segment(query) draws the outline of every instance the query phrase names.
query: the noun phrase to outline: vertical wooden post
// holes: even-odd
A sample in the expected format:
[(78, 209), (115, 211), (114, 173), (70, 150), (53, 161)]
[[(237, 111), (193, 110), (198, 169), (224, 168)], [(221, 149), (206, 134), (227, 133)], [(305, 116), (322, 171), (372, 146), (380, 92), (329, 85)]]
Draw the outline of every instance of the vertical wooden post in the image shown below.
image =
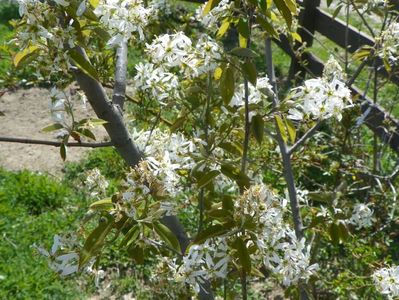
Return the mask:
[[(306, 43), (307, 48), (313, 45), (313, 35), (315, 31), (315, 20), (317, 15), (316, 12), (317, 7), (320, 5), (320, 0), (304, 0), (300, 14), (298, 20), (299, 24), (298, 33), (302, 39), (302, 43)], [(299, 59), (292, 59), (289, 74), (289, 79), (290, 83), (293, 79), (297, 83), (303, 80), (306, 74), (306, 72), (302, 66), (303, 63), (306, 62), (307, 53), (303, 53)], [(303, 44), (296, 43), (293, 50), (297, 50)]]

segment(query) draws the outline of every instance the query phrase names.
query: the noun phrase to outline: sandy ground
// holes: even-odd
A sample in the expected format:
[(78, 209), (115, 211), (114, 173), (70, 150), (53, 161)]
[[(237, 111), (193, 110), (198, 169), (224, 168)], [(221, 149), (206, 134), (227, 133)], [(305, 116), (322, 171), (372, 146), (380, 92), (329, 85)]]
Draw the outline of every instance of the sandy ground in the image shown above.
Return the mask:
[[(52, 122), (48, 105), (50, 97), (49, 90), (38, 88), (32, 88), (30, 89), (23, 89), (6, 93), (0, 97), (0, 136), (50, 140), (56, 141), (55, 133), (42, 133), (41, 129), (53, 123)], [(47, 172), (56, 176), (60, 176), (64, 165), (59, 153), (59, 148), (51, 146), (21, 144), (17, 143), (0, 142), (0, 166), (10, 170), (18, 170), (27, 169), (35, 171)], [(91, 149), (87, 148), (68, 147), (67, 161), (76, 161), (82, 158)], [(79, 120), (83, 118), (91, 117), (95, 117), (94, 113), (89, 108), (87, 104), (88, 109), (79, 109), (77, 116)], [(107, 135), (103, 128), (99, 127), (94, 130), (97, 141), (104, 141)], [(80, 108), (81, 103), (76, 103), (76, 107)]]

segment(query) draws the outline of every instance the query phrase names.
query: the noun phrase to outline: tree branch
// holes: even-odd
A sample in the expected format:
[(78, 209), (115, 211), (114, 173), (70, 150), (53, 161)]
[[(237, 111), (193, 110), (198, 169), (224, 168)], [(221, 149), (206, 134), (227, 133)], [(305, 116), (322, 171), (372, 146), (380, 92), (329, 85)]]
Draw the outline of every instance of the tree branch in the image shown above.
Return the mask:
[(321, 124), (321, 121), (318, 121), (315, 125), (302, 136), (292, 147), (288, 149), (288, 154), (291, 155), (311, 137), (316, 133)]
[[(31, 139), (26, 138), (6, 137), (0, 136), (0, 142), (4, 142), (19, 143), (27, 144), (44, 145), (58, 147), (65, 143), (62, 142), (45, 140)], [(83, 147), (92, 148), (109, 147), (115, 145), (111, 142), (96, 143), (78, 142), (71, 142), (66, 144), (69, 147)]]
[(122, 41), (120, 45), (117, 50), (116, 56), (115, 75), (115, 80), (113, 94), (112, 103), (115, 105), (119, 105), (120, 109), (123, 111), (124, 104), (126, 91), (127, 65), (128, 51), (127, 42)]

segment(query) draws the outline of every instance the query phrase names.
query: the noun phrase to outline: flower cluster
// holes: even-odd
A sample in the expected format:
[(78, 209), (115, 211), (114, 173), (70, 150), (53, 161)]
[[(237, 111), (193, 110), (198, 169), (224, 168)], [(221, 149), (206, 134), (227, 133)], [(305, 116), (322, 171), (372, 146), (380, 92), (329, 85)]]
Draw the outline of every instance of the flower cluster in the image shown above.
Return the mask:
[(327, 64), (328, 67), (321, 78), (310, 79), (305, 81), (304, 85), (293, 89), (292, 92), (291, 99), (295, 101), (295, 107), (290, 109), (288, 113), (288, 118), (299, 121), (307, 118), (318, 119), (325, 119), (333, 117), (340, 121), (342, 118), (342, 111), (350, 105), (351, 105), (351, 92), (342, 80), (343, 76), (337, 67), (338, 63), (334, 63), (330, 60)]
[(359, 203), (354, 206), (351, 218), (350, 217), (349, 223), (355, 225), (357, 229), (366, 228), (372, 226), (373, 218), (372, 220), (373, 214), (373, 210), (368, 207), (370, 206), (360, 203)]
[(381, 33), (381, 46), (378, 51), (378, 55), (382, 58), (388, 60), (388, 62), (394, 64), (398, 61), (399, 55), (399, 24), (398, 22), (394, 22), (389, 25), (387, 29)]
[(146, 52), (150, 61), (146, 63), (140, 63), (135, 66), (136, 70), (135, 83), (134, 87), (137, 92), (144, 92), (156, 99), (163, 105), (165, 99), (175, 99), (180, 97), (179, 90), (179, 78), (195, 78), (213, 70), (217, 68), (217, 62), (221, 57), (221, 49), (219, 45), (207, 35), (201, 35), (194, 46), (191, 39), (182, 32), (160, 35), (153, 40), (151, 44), (146, 44)]
[(170, 134), (159, 129), (156, 129), (152, 131), (134, 131), (132, 134), (132, 138), (138, 146), (145, 156), (145, 160), (148, 164), (149, 169), (162, 183), (166, 191), (171, 195), (175, 195), (181, 191), (179, 184), (181, 176), (176, 172), (183, 169), (190, 170), (194, 164), (191, 154), (195, 151), (196, 147), (193, 141), (188, 140), (181, 134)]
[(295, 233), (283, 219), (283, 215), (286, 208), (286, 200), (280, 200), (265, 186), (261, 184), (253, 186), (244, 193), (235, 204), (236, 208), (235, 220), (241, 220), (243, 224), (248, 218), (257, 224), (255, 231), (257, 237), (256, 244), (260, 252), (260, 257), (264, 265), (277, 276), (282, 278), (283, 284), (287, 286), (294, 284), (300, 279), (305, 280), (309, 278), (318, 268), (317, 264), (310, 265), (310, 246), (305, 246), (305, 239), (297, 240)]
[(234, 4), (234, 3), (228, 0), (223, 0), (219, 2), (219, 4), (206, 14), (204, 12), (205, 4), (196, 10), (196, 20), (200, 21), (204, 27), (211, 31), (216, 31), (218, 28), (218, 22), (232, 14), (232, 8)]
[(399, 296), (399, 266), (390, 266), (392, 267), (377, 269), (372, 276), (377, 289), (380, 292), (388, 297), (388, 299), (397, 299)]
[(90, 192), (90, 196), (92, 197), (104, 195), (107, 188), (108, 188), (109, 184), (109, 183), (104, 176), (103, 176), (98, 168), (94, 168), (88, 172), (85, 182), (86, 187), (87, 187)]
[(142, 0), (102, 0), (94, 11), (95, 14), (99, 17), (101, 21), (111, 33), (112, 37), (108, 42), (109, 45), (114, 46), (118, 46), (123, 41), (127, 41), (132, 37), (133, 33), (138, 33), (140, 40), (144, 40), (144, 29), (150, 21), (152, 16), (156, 15), (156, 12), (153, 6), (145, 7)]
[(178, 281), (182, 281), (193, 286), (196, 292), (200, 292), (200, 287), (208, 280), (219, 278), (226, 278), (228, 269), (228, 265), (230, 261), (230, 257), (228, 253), (228, 247), (226, 238), (222, 237), (211, 239), (207, 239), (203, 244), (199, 245), (195, 244), (190, 247), (187, 254), (183, 258), (183, 262), (180, 268), (177, 268), (175, 275)]
[(66, 252), (65, 249), (71, 247), (74, 243), (74, 241), (62, 237), (58, 235), (54, 235), (53, 244), (50, 250), (50, 252), (41, 247), (33, 245), (41, 255), (45, 256), (49, 261), (49, 267), (58, 273), (62, 276), (66, 276), (74, 273), (78, 271), (78, 265), (79, 257), (78, 253), (74, 252)]
[[(248, 87), (249, 89), (249, 95), (248, 100), (249, 104), (257, 104), (261, 103), (266, 100), (269, 96), (273, 95), (273, 90), (268, 77), (264, 76), (257, 79), (257, 83), (255, 87), (251, 82)], [(237, 91), (234, 94), (228, 106), (240, 108), (244, 106), (245, 93), (244, 84), (240, 84)], [(256, 114), (253, 111), (250, 115)]]

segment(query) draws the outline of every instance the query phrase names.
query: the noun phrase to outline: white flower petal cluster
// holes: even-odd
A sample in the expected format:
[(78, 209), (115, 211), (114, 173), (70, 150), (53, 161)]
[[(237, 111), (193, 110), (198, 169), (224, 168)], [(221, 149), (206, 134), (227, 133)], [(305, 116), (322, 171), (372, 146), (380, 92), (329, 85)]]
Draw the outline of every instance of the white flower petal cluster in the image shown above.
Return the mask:
[(390, 266), (392, 267), (378, 269), (378, 270), (374, 272), (372, 276), (375, 284), (378, 291), (384, 295), (386, 295), (388, 299), (397, 299), (399, 296), (399, 266)]
[(193, 287), (196, 292), (200, 292), (200, 287), (208, 280), (219, 278), (226, 278), (228, 265), (231, 259), (228, 253), (228, 247), (226, 238), (222, 237), (211, 239), (207, 239), (203, 244), (190, 246), (188, 253), (183, 258), (183, 263), (180, 268), (178, 268), (175, 276), (179, 281), (183, 281)]
[[(273, 94), (271, 85), (267, 76), (263, 76), (265, 77), (258, 78), (256, 87), (249, 82), (249, 98), (248, 100), (249, 104), (256, 104), (260, 103), (266, 99), (269, 95)], [(244, 98), (245, 100), (245, 93), (244, 84), (239, 84), (238, 89), (233, 96), (228, 106), (235, 107), (243, 107), (245, 103)]]
[(394, 22), (389, 25), (387, 29), (381, 33), (381, 37), (380, 38), (381, 42), (381, 46), (379, 49), (378, 54), (381, 58), (386, 59), (391, 63), (396, 64), (399, 58), (399, 22)]
[(137, 72), (134, 78), (134, 86), (136, 94), (139, 91), (149, 93), (152, 97), (156, 99), (163, 105), (163, 100), (172, 97), (178, 97), (178, 91), (179, 83), (178, 78), (175, 74), (168, 72), (161, 66), (157, 67), (154, 63), (145, 63), (139, 62), (135, 67)]
[(145, 156), (145, 160), (153, 174), (163, 183), (164, 187), (171, 195), (175, 195), (180, 192), (179, 184), (181, 177), (176, 171), (184, 169), (189, 170), (193, 167), (195, 163), (191, 156), (191, 155), (196, 149), (194, 142), (186, 139), (181, 133), (171, 134), (164, 132), (158, 128), (151, 131), (133, 131), (132, 138), (138, 146)]
[(65, 116), (66, 112), (66, 108), (67, 96), (65, 92), (57, 89), (58, 88), (54, 87), (50, 90), (50, 96), (51, 98), (49, 103), (49, 107), (53, 121), (60, 124), (65, 124), (66, 120)]
[(310, 265), (310, 246), (305, 246), (305, 239), (297, 240), (295, 233), (284, 220), (283, 215), (286, 208), (287, 201), (278, 199), (265, 185), (262, 184), (253, 186), (244, 193), (235, 204), (236, 212), (235, 219), (241, 219), (243, 223), (248, 217), (256, 222), (257, 228), (255, 233), (257, 237), (256, 244), (260, 252), (259, 256), (262, 260), (265, 266), (276, 275), (281, 278), (284, 285), (288, 286), (296, 283), (300, 280), (307, 280), (318, 268), (317, 264)]
[(78, 253), (74, 252), (65, 253), (64, 249), (68, 246), (69, 241), (67, 241), (59, 235), (54, 236), (53, 244), (51, 248), (50, 252), (49, 252), (43, 248), (33, 245), (41, 255), (45, 256), (49, 261), (49, 267), (58, 273), (62, 276), (66, 276), (74, 273), (78, 271), (78, 265), (79, 257)]
[(338, 64), (330, 60), (328, 63), (328, 67), (325, 71), (323, 77), (319, 78), (311, 79), (305, 81), (304, 85), (293, 89), (292, 92), (291, 99), (296, 102), (296, 106), (288, 111), (288, 118), (299, 121), (301, 121), (306, 118), (319, 119), (327, 119), (333, 117), (340, 121), (342, 118), (342, 111), (350, 105), (351, 105), (351, 93), (350, 91), (342, 80), (343, 76), (338, 67)]
[(181, 65), (185, 62), (191, 51), (192, 43), (191, 39), (182, 32), (178, 32), (174, 34), (164, 34), (155, 38), (152, 43), (146, 45), (146, 50), (149, 55), (154, 63), (162, 64), (166, 67), (176, 67)]
[(111, 38), (108, 42), (109, 45), (114, 46), (118, 46), (123, 41), (127, 41), (132, 37), (133, 33), (137, 33), (140, 40), (144, 40), (144, 29), (148, 24), (152, 17), (152, 16), (156, 15), (156, 11), (153, 6), (145, 7), (143, 1), (139, 0), (102, 0), (94, 11), (95, 14), (99, 17), (101, 22), (107, 27), (112, 34)]
[(202, 5), (201, 7), (197, 9), (196, 14), (196, 20), (200, 21), (204, 27), (211, 31), (216, 31), (218, 28), (218, 23), (223, 19), (231, 15), (232, 13), (232, 8), (234, 4), (232, 1), (226, 0), (222, 0), (219, 4), (206, 14), (204, 14), (204, 9), (206, 5), (206, 4)]
[(87, 176), (85, 182), (86, 187), (88, 188), (90, 192), (90, 196), (93, 197), (106, 194), (105, 193), (105, 192), (109, 185), (109, 183), (106, 179), (101, 173), (101, 172), (98, 168), (94, 168), (87, 173)]
[(372, 226), (373, 220), (373, 210), (369, 208), (369, 205), (359, 203), (354, 206), (351, 218), (349, 219), (349, 223), (355, 225), (357, 229), (366, 228)]

